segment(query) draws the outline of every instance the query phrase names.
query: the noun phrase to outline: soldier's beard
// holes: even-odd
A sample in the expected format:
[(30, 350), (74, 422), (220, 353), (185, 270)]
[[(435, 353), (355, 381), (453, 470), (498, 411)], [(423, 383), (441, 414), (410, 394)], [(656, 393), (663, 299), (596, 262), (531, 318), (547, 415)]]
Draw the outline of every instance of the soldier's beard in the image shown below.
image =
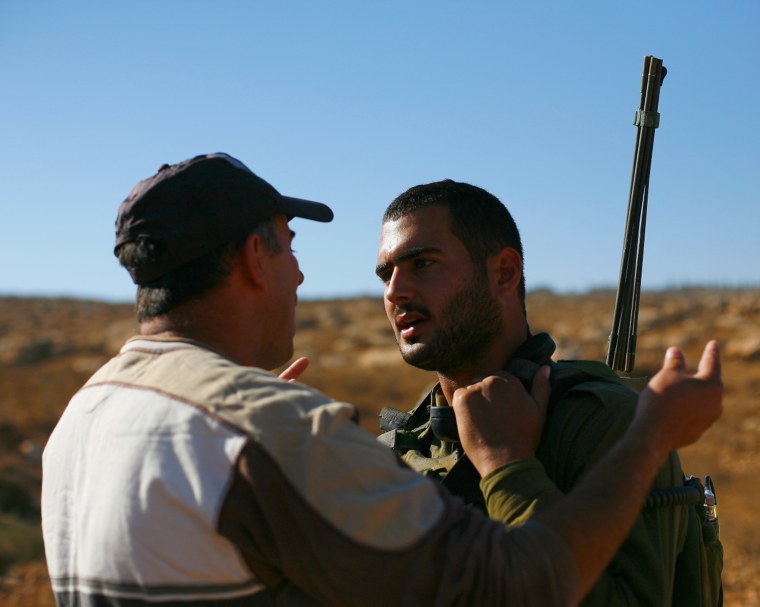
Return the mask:
[(484, 278), (479, 275), (453, 295), (437, 317), (438, 329), (426, 343), (399, 343), (399, 349), (405, 362), (421, 369), (438, 372), (444, 375), (455, 374), (464, 369), (478, 368), (486, 353), (503, 329), (503, 322), (496, 299), (492, 295)]

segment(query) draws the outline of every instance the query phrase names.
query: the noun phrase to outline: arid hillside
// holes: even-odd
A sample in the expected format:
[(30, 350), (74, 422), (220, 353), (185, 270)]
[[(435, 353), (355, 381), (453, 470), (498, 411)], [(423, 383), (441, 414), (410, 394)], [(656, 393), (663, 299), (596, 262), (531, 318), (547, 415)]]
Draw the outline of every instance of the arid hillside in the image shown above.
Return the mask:
[[(0, 546), (0, 604), (5, 606), (44, 607), (53, 604), (44, 566), (39, 529), (40, 454), (49, 434), (70, 397), (92, 372), (118, 350), (123, 340), (133, 333), (132, 306), (73, 300), (6, 298), (0, 298)], [(760, 605), (760, 529), (753, 510), (760, 501), (760, 487), (754, 481), (760, 462), (757, 456), (760, 433), (760, 290), (709, 290), (691, 289), (646, 293), (642, 295), (635, 375), (657, 368), (667, 345), (678, 345), (686, 351), (688, 361), (694, 364), (706, 340), (716, 337), (721, 343), (724, 363), (725, 409), (723, 417), (697, 444), (681, 453), (687, 473), (713, 476), (718, 495), (726, 566), (724, 578), (727, 607)], [(295, 354), (310, 356), (312, 363), (301, 379), (338, 399), (354, 403), (361, 409), (363, 427), (377, 434), (377, 412), (385, 405), (407, 408), (434, 379), (430, 374), (408, 367), (401, 361), (379, 299), (362, 298), (299, 303)], [(550, 331), (558, 345), (557, 358), (605, 359), (615, 295), (610, 290), (563, 296), (543, 291), (528, 295), (529, 322), (534, 331)]]

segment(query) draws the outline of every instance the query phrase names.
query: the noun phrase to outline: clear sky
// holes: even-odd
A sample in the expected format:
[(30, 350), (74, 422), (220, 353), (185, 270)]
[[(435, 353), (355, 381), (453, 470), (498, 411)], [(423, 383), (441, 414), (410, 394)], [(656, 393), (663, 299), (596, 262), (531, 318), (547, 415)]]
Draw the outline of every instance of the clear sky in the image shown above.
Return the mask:
[(668, 71), (660, 97), (661, 124), (654, 143), (643, 279), (645, 289), (690, 285), (739, 286), (760, 284), (760, 1), (719, 2), (702, 0), (537, 2), (459, 1), (278, 1), (173, 0), (85, 1), (0, 0), (0, 294), (85, 297), (130, 302), (135, 288), (112, 254), (116, 207), (137, 181), (154, 173), (163, 162), (175, 163), (200, 153), (224, 151), (234, 155), (284, 193), (328, 202), (337, 216), (331, 225), (295, 220), (295, 248), (307, 279), (299, 291), (302, 299), (382, 294), (374, 271), (380, 219), (386, 204), (411, 185), (449, 177), (488, 189), (508, 205), (523, 233), (528, 288), (549, 287), (562, 292), (617, 286), (636, 131), (632, 121), (639, 99), (643, 57), (661, 57)]

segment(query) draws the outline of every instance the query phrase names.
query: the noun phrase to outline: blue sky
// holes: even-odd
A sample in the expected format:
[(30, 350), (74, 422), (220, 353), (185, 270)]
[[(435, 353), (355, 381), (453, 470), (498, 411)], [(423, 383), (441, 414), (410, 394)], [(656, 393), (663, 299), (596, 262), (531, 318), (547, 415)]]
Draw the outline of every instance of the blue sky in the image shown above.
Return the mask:
[(118, 205), (135, 183), (163, 165), (206, 152), (232, 153), (284, 193), (328, 202), (337, 214), (331, 225), (294, 220), (295, 246), (306, 279), (299, 292), (303, 299), (382, 294), (373, 272), (381, 214), (390, 200), (412, 185), (447, 178), (474, 183), (492, 192), (509, 206), (524, 236), (527, 287), (577, 291), (617, 285), (636, 130), (632, 123), (639, 96), (644, 55), (660, 57), (668, 71), (660, 96), (661, 125), (655, 136), (643, 277), (645, 289), (708, 283), (714, 286), (758, 285), (760, 275), (760, 1), (516, 2), (387, 1), (379, 2), (136, 0), (118, 2), (0, 0), (0, 294), (85, 297), (130, 302), (135, 288), (112, 255), (114, 219)]

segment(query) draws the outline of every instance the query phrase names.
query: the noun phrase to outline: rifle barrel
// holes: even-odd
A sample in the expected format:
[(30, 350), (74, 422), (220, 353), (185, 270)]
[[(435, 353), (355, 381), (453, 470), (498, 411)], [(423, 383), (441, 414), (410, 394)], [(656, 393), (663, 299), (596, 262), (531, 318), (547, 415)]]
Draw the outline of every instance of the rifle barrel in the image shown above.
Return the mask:
[(634, 368), (636, 344), (646, 222), (654, 133), (659, 124), (658, 108), (660, 88), (667, 71), (662, 65), (662, 60), (648, 55), (644, 60), (639, 108), (635, 115), (634, 124), (637, 128), (627, 215), (621, 263), (620, 277), (616, 299), (612, 330), (610, 334), (607, 364), (614, 369), (629, 372)]

